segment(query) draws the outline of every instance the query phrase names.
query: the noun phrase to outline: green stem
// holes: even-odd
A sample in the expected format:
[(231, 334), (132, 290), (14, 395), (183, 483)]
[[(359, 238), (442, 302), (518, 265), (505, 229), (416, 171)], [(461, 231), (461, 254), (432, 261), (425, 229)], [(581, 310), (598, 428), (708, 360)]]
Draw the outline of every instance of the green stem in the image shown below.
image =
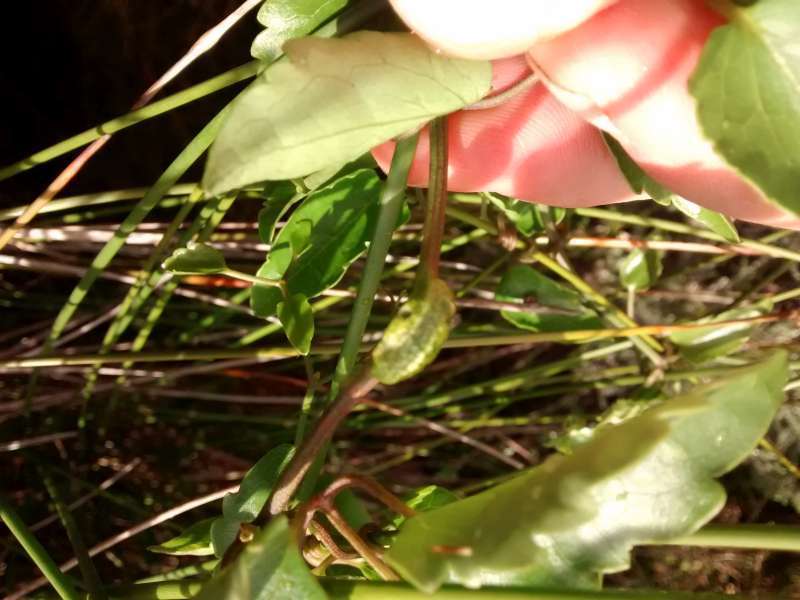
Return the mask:
[(255, 76), (262, 64), (257, 61), (252, 61), (213, 78), (137, 110), (108, 121), (29, 156), (0, 170), (0, 181), (6, 179), (40, 164), (47, 162), (90, 143), (105, 135), (115, 133), (143, 121), (160, 115), (230, 86)]
[(50, 344), (58, 339), (71, 318), (95, 281), (125, 243), (127, 238), (187, 170), (194, 164), (210, 145), (219, 130), (228, 111), (227, 106), (211, 120), (184, 149), (164, 172), (119, 227), (116, 235), (105, 244), (73, 291), (55, 319), (48, 340)]
[(228, 268), (220, 272), (220, 274), (256, 285), (261, 285), (278, 288), (285, 293), (285, 280), (272, 280), (255, 276), (233, 269)]
[[(721, 328), (735, 325), (750, 326), (785, 320), (785, 314), (775, 314), (760, 317), (716, 322), (712, 324), (702, 323), (667, 325), (649, 325), (626, 328), (596, 329), (545, 332), (458, 336), (450, 339), (444, 344), (444, 348), (470, 348), (543, 343), (566, 343), (595, 341), (612, 338), (632, 338), (633, 342), (638, 336), (653, 335), (668, 335), (679, 332), (708, 329), (714, 325)], [(274, 346), (257, 349), (240, 348), (153, 352), (142, 353), (137, 351), (103, 354), (50, 356), (0, 360), (0, 369), (14, 369), (104, 364), (130, 361), (131, 363), (234, 359), (238, 358), (269, 359), (291, 358), (301, 356), (293, 347)], [(331, 344), (311, 347), (311, 354), (328, 356), (340, 354), (340, 350)], [(354, 349), (356, 353), (368, 351), (371, 346), (363, 343)]]
[[(147, 191), (147, 188), (130, 188), (96, 193), (66, 197), (52, 201), (39, 211), (39, 215), (55, 212), (88, 207), (141, 199)], [(164, 196), (188, 196), (198, 185), (194, 183), (184, 183), (172, 187)], [(23, 213), (27, 206), (27, 205), (0, 210), (0, 221), (14, 220)], [(182, 202), (189, 202), (189, 199), (182, 199)]]
[(430, 124), (430, 160), (429, 181), (420, 259), (420, 268), (418, 268), (415, 284), (416, 289), (423, 288), (429, 280), (434, 279), (438, 277), (442, 241), (446, 216), (447, 198), (448, 163), (447, 130), (447, 117), (439, 117)]
[[(399, 220), (406, 192), (408, 175), (412, 164), (419, 136), (415, 134), (398, 141), (387, 177), (379, 201), (380, 209), (374, 233), (369, 247), (361, 280), (329, 392), (329, 405), (311, 432), (299, 447), (296, 454), (281, 476), (262, 516), (273, 515), (286, 510), (292, 497), (313, 464), (318, 465), (330, 439), (340, 423), (350, 413), (358, 398), (366, 393), (371, 379), (367, 373), (358, 378), (354, 373), (358, 355), (363, 346), (362, 340), (382, 275), (393, 233)], [(346, 381), (349, 387), (343, 388)]]
[(76, 521), (63, 499), (61, 492), (54, 480), (45, 469), (40, 469), (43, 482), (54, 503), (58, 515), (66, 531), (74, 552), (77, 559), (79, 568), (83, 577), (84, 585), (89, 592), (90, 600), (104, 600), (108, 597), (103, 589), (102, 583), (89, 554)]
[[(686, 593), (670, 591), (624, 590), (617, 589), (599, 590), (575, 590), (539, 588), (493, 588), (469, 589), (452, 586), (444, 586), (435, 592), (436, 600), (466, 600), (472, 598), (476, 600), (656, 600), (704, 600), (731, 598), (731, 596)], [(427, 593), (419, 591), (407, 584), (366, 581), (352, 581), (329, 579), (321, 579), (322, 584), (331, 600), (426, 600), (435, 597)]]
[(718, 547), (744, 549), (753, 549), (794, 552), (800, 552), (800, 527), (783, 525), (749, 524), (739, 524), (735, 525), (708, 525), (697, 532), (693, 534), (663, 543), (663, 545), (675, 545), (701, 547)]
[[(668, 220), (622, 213), (608, 209), (588, 208), (573, 209), (577, 215), (604, 220), (656, 228), (674, 233), (685, 234), (727, 244), (729, 243), (725, 238), (711, 231)], [(772, 258), (785, 259), (800, 263), (800, 253), (754, 240), (743, 239), (736, 245), (752, 249)]]
[(4, 498), (0, 497), (0, 517), (43, 574), (55, 589), (61, 598), (68, 600), (77, 600), (81, 598), (66, 575), (60, 571), (57, 565), (34, 536), (16, 512)]
[(418, 133), (398, 141), (387, 178), (380, 197), (380, 209), (374, 235), (369, 247), (364, 269), (349, 323), (341, 349), (341, 353), (330, 388), (329, 400), (336, 397), (342, 384), (351, 376), (361, 347), (363, 337), (381, 278), (393, 233), (398, 223), (405, 196), (408, 176), (416, 149), (418, 138)]

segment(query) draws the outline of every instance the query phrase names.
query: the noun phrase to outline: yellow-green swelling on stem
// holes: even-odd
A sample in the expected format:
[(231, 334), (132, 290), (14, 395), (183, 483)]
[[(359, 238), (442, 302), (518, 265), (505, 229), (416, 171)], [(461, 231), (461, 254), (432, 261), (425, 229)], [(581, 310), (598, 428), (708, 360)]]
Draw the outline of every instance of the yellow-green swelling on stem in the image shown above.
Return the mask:
[(66, 575), (60, 571), (57, 565), (42, 546), (8, 502), (0, 495), (0, 517), (20, 544), (63, 600), (79, 600), (83, 597), (75, 589)]
[(401, 212), (407, 185), (408, 176), (418, 141), (418, 133), (398, 141), (394, 154), (387, 179), (381, 194), (380, 203), (380, 211), (374, 235), (368, 251), (364, 270), (349, 323), (341, 349), (341, 353), (330, 388), (329, 400), (335, 399), (341, 386), (352, 374), (380, 281), (393, 232), (396, 226)]
[(438, 277), (442, 241), (446, 216), (448, 156), (447, 151), (447, 121), (445, 116), (434, 120), (430, 127), (430, 173), (421, 254), (413, 289), (410, 297), (387, 327), (382, 338), (372, 352), (372, 375), (381, 383), (392, 385), (410, 378), (419, 373), (435, 359), (449, 336), (451, 323), (456, 311), (454, 296), (445, 282)]
[[(329, 441), (339, 424), (351, 411), (359, 395), (354, 389), (360, 389), (362, 383), (374, 380), (366, 374), (360, 380), (353, 381), (356, 362), (363, 343), (363, 337), (383, 270), (393, 233), (397, 225), (403, 205), (408, 176), (416, 149), (419, 135), (415, 134), (398, 141), (388, 175), (380, 196), (380, 209), (372, 240), (369, 247), (364, 270), (329, 392), (329, 405), (313, 430), (300, 446), (275, 487), (275, 490), (260, 519), (285, 511), (298, 488), (308, 473), (308, 480), (315, 479), (321, 466), (320, 457), (324, 456)], [(351, 387), (343, 389), (345, 383)]]

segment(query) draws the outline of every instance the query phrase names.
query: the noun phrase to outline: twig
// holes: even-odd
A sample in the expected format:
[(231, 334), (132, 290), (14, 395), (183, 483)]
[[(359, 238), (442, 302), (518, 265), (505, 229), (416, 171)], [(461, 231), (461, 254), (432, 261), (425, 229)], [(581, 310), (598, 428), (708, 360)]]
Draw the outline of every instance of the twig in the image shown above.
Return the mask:
[[(144, 521), (124, 531), (109, 538), (89, 549), (88, 554), (92, 557), (144, 531), (174, 518), (191, 510), (222, 498), (227, 494), (236, 492), (239, 486), (237, 484), (187, 502)], [(41, 577), (26, 584), (19, 588), (13, 593), (7, 596), (4, 600), (21, 600), (27, 597), (31, 593), (48, 582), (48, 577)], [(64, 572), (69, 571), (77, 565), (77, 559), (73, 558), (56, 568)], [(4, 509), (2, 498), (0, 500), (0, 512)], [(80, 598), (76, 594), (75, 599)]]
[(4, 600), (18, 600), (24, 598), (30, 592), (50, 582), (64, 600), (79, 600), (80, 596), (64, 573), (67, 569), (63, 567), (59, 568), (28, 528), (16, 512), (4, 498), (0, 495), (0, 518), (6, 525), (44, 575), (36, 580), (36, 586), (29, 589), (25, 589), (9, 596)]
[(391, 415), (419, 423), (428, 429), (442, 435), (470, 446), (493, 457), (517, 470), (524, 468), (524, 464), (512, 458), (505, 455), (496, 449), (465, 434), (451, 429), (433, 421), (413, 415), (411, 415), (407, 412), (376, 400), (365, 398), (361, 402), (376, 409)]
[[(131, 110), (137, 110), (147, 104), (168, 84), (201, 55), (208, 51), (246, 14), (260, 4), (262, 0), (246, 0), (243, 4), (212, 28), (200, 36), (185, 55), (180, 59), (146, 90), (134, 104)], [(28, 224), (46, 205), (60, 193), (97, 152), (101, 150), (110, 139), (112, 134), (105, 134), (87, 147), (57, 176), (40, 196), (33, 201), (15, 221), (15, 222), (0, 233), (0, 250), (2, 250), (21, 228)]]

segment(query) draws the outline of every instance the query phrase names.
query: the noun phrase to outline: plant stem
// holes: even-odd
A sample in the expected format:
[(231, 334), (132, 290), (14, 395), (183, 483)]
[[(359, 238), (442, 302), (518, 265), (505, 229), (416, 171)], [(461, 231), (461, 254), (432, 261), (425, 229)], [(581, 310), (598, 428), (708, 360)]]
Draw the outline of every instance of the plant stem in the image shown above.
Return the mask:
[(61, 572), (56, 564), (8, 502), (0, 496), (0, 517), (27, 553), (61, 597), (66, 600), (79, 600), (80, 596), (75, 589), (65, 574)]
[(0, 169), (0, 181), (56, 158), (95, 141), (105, 135), (115, 133), (143, 121), (160, 115), (230, 86), (255, 76), (262, 64), (257, 61), (252, 61), (215, 77), (142, 108), (105, 122), (81, 133), (35, 153), (11, 165)]
[[(636, 323), (623, 312), (571, 270), (566, 268), (546, 254), (535, 249), (529, 254), (532, 258), (568, 282), (592, 302), (606, 311), (608, 320), (616, 327), (636, 327)], [(635, 339), (633, 343), (658, 367), (663, 367), (663, 360), (658, 353), (663, 350), (663, 346), (647, 333), (643, 333), (642, 339)]]
[(717, 547), (800, 552), (800, 527), (783, 525), (745, 524), (735, 525), (707, 525), (696, 533), (683, 537), (674, 539), (658, 545), (676, 545), (700, 547)]
[(272, 496), (259, 517), (259, 521), (263, 522), (268, 516), (285, 512), (292, 497), (318, 455), (331, 439), (336, 429), (352, 410), (361, 398), (371, 390), (377, 382), (366, 372), (349, 384), (326, 410), (284, 470), (275, 486)]
[(447, 117), (439, 117), (430, 124), (430, 160), (429, 181), (420, 259), (420, 265), (417, 271), (415, 286), (418, 289), (425, 286), (429, 280), (438, 278), (442, 240), (446, 216), (448, 168), (448, 152)]
[(418, 141), (418, 133), (400, 140), (397, 144), (386, 181), (380, 197), (380, 209), (374, 235), (369, 247), (363, 274), (349, 323), (341, 349), (341, 353), (330, 388), (329, 399), (336, 398), (340, 387), (352, 374), (362, 342), (363, 337), (384, 267), (393, 232), (397, 225), (405, 196), (408, 176)]
[[(470, 348), (558, 342), (564, 343), (594, 341), (611, 338), (633, 338), (648, 335), (664, 336), (679, 332), (739, 326), (749, 326), (784, 321), (797, 318), (797, 312), (781, 312), (756, 317), (706, 323), (691, 323), (670, 325), (658, 324), (632, 327), (525, 333), (505, 333), (481, 335), (464, 335), (451, 338), (444, 344), (443, 348)], [(104, 354), (48, 356), (0, 360), (0, 369), (16, 369), (104, 364), (126, 362), (172, 362), (247, 358), (252, 359), (277, 359), (300, 357), (299, 351), (287, 346), (271, 346), (273, 347), (149, 352), (124, 352)], [(326, 356), (341, 354), (340, 348), (330, 345), (313, 346), (310, 354)], [(370, 345), (360, 343), (355, 352), (364, 352), (370, 350)]]
[(180, 153), (118, 228), (117, 234), (109, 240), (98, 254), (54, 320), (48, 342), (51, 343), (58, 339), (98, 276), (108, 265), (124, 244), (128, 236), (144, 219), (163, 197), (206, 150), (216, 136), (228, 111), (226, 107), (214, 117)]
[(89, 592), (90, 600), (105, 600), (107, 597), (101, 581), (89, 554), (75, 519), (63, 498), (60, 490), (54, 480), (43, 467), (40, 472), (44, 484), (53, 501), (58, 515), (66, 531), (79, 565), (85, 587)]
[[(436, 600), (464, 600), (473, 598), (477, 600), (667, 600), (731, 599), (729, 595), (707, 594), (700, 596), (696, 594), (670, 591), (624, 590), (615, 589), (601, 590), (576, 590), (545, 588), (517, 588), (513, 587), (501, 588), (484, 587), (480, 589), (470, 589), (452, 586), (444, 586), (435, 592)], [(321, 582), (331, 600), (428, 600), (434, 597), (430, 594), (415, 589), (407, 584), (366, 581), (350, 581), (322, 578)]]
[(220, 274), (236, 279), (251, 283), (255, 285), (262, 285), (279, 288), (285, 293), (285, 281), (281, 280), (272, 280), (255, 276), (233, 269), (228, 268), (220, 272)]

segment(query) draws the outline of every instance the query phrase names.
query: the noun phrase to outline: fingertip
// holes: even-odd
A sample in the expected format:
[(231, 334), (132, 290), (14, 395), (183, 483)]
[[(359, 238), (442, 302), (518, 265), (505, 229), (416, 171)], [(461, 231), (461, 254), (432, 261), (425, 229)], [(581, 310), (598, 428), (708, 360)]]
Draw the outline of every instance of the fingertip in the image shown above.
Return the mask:
[(551, 0), (434, 0), (391, 0), (394, 9), (413, 31), (427, 41), (435, 48), (453, 56), (475, 59), (498, 59), (522, 53), (539, 40), (548, 38), (574, 27), (617, 0), (571, 0), (554, 4)]

